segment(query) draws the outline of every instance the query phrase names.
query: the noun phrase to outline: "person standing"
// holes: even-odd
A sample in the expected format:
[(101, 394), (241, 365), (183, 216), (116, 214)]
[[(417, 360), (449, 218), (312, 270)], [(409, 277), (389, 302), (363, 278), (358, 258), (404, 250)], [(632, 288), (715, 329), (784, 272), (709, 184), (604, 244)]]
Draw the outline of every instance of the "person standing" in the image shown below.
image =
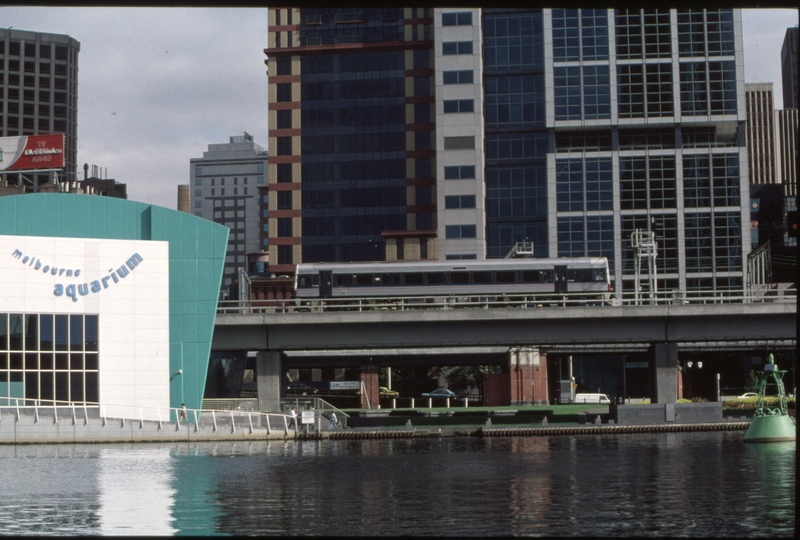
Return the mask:
[(296, 419), (297, 415), (296, 408), (292, 406), (290, 413), (291, 418), (290, 418), (289, 422), (289, 426), (290, 428), (294, 428), (296, 424)]
[(188, 419), (187, 411), (186, 407), (184, 403), (182, 403), (181, 407), (180, 420), (181, 423), (184, 420), (186, 420), (188, 424)]
[(337, 415), (336, 417), (335, 412), (331, 412), (330, 419), (330, 429), (336, 429), (338, 422)]

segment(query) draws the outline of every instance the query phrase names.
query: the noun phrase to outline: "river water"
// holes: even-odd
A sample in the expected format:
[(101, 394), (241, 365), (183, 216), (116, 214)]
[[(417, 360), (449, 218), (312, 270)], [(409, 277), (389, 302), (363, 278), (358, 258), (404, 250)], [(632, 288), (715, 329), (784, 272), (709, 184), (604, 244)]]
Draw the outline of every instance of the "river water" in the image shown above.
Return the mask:
[(0, 535), (175, 535), (179, 534), (284, 535), (591, 536), (792, 537), (795, 529), (796, 451), (795, 443), (743, 444), (741, 432), (715, 432), (491, 438), (462, 437), (390, 440), (352, 440), (92, 445), (0, 445)]

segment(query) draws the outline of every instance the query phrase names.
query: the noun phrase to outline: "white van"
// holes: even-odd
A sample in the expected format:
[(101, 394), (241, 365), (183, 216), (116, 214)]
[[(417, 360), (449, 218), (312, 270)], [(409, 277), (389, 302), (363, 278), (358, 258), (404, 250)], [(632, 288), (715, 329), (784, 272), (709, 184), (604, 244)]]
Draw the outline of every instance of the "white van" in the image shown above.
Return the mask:
[(610, 404), (611, 402), (606, 394), (596, 393), (578, 393), (575, 397), (575, 404), (589, 403)]

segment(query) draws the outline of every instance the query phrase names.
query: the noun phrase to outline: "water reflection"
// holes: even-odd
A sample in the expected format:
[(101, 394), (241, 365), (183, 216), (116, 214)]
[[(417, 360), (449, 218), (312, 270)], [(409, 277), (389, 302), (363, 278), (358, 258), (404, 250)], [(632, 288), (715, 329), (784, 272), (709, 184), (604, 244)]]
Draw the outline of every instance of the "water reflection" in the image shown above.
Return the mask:
[(792, 443), (745, 445), (738, 433), (682, 433), (542, 438), (462, 438), (379, 440), (296, 441), (0, 447), (0, 483), (6, 496), (0, 500), (0, 534), (141, 535), (205, 534), (290, 535), (409, 535), (754, 536), (792, 536), (794, 531), (796, 446)]

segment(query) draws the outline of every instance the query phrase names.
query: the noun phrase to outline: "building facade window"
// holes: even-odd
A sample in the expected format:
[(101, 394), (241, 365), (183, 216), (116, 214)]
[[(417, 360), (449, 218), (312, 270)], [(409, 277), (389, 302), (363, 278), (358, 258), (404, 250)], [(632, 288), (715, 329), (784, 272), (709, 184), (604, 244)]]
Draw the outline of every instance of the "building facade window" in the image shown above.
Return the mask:
[(292, 191), (278, 191), (277, 194), (277, 210), (287, 210), (292, 209)]
[(446, 225), (445, 229), (446, 239), (476, 238), (476, 225)]
[(612, 164), (610, 158), (581, 158), (576, 159), (560, 159), (556, 161), (556, 176), (557, 212), (573, 211), (587, 212), (588, 211), (613, 210)]
[(547, 215), (547, 171), (545, 165), (523, 165), (517, 166), (493, 167), (487, 170), (486, 191), (486, 210), (487, 218), (496, 219), (509, 219), (518, 221), (524, 218), (537, 218), (544, 219)]
[(704, 56), (732, 56), (734, 52), (733, 9), (704, 10), (700, 9), (678, 9), (677, 14), (678, 38), (679, 55), (683, 57)]
[(442, 26), (453, 26), (472, 25), (472, 12), (451, 12), (447, 13), (442, 13)]
[(277, 165), (276, 170), (276, 179), (277, 183), (288, 183), (292, 182), (292, 163), (282, 163)]
[(541, 68), (544, 64), (542, 15), (541, 10), (532, 10), (526, 13), (494, 13), (483, 16), (484, 62), (486, 67), (493, 69), (504, 69)]
[(470, 99), (463, 99), (461, 100), (444, 100), (443, 113), (459, 113), (474, 112), (474, 100)]
[(285, 156), (292, 155), (292, 137), (277, 137), (277, 155), (281, 156)]
[(450, 71), (443, 71), (443, 84), (447, 85), (452, 84), (473, 84), (473, 79), (474, 77), (473, 70), (452, 70)]
[(443, 55), (467, 55), (473, 53), (473, 41), (460, 41), (458, 42), (443, 42), (442, 45), (443, 49), (442, 51)]
[(459, 137), (444, 137), (444, 150), (456, 150), (469, 149), (471, 150), (475, 148), (475, 140), (474, 136), (463, 136)]
[(463, 166), (444, 166), (444, 176), (445, 180), (471, 179), (475, 178), (475, 165), (465, 165)]
[(669, 10), (640, 9), (618, 9), (615, 13), (616, 54), (618, 59), (640, 59), (644, 54), (644, 58), (669, 58), (671, 54), (671, 30)]
[(681, 62), (680, 69), (681, 111), (683, 115), (736, 114), (736, 78), (735, 65), (733, 61), (702, 61), (700, 62)]
[(22, 398), (39, 401), (43, 406), (54, 402), (97, 403), (99, 399), (98, 315), (70, 314), (36, 314), (0, 313), (0, 396), (11, 398)]
[(277, 83), (276, 86), (276, 102), (292, 102), (292, 92), (291, 83)]
[(277, 121), (276, 125), (277, 129), (291, 129), (292, 125), (292, 111), (287, 109), (288, 110), (280, 110), (276, 111)]
[(620, 204), (622, 210), (636, 210), (673, 209), (677, 207), (677, 199), (675, 158), (670, 156), (650, 156), (648, 157), (632, 157), (620, 158)]
[(553, 38), (553, 51), (554, 61), (601, 60), (608, 60), (608, 30), (607, 9), (552, 9)]
[(292, 251), (292, 246), (288, 245), (277, 245), (278, 255), (278, 264), (284, 265), (293, 264)]
[(277, 236), (282, 238), (287, 237), (292, 237), (292, 218), (277, 218)]
[(541, 73), (540, 74), (516, 75), (502, 77), (487, 77), (485, 87), (485, 122), (487, 127), (534, 126), (545, 127), (545, 108), (544, 77)]
[(451, 196), (445, 196), (445, 208), (448, 209), (475, 208), (476, 202), (475, 195), (455, 195)]
[(570, 120), (610, 118), (610, 96), (609, 75), (608, 65), (568, 66), (554, 68), (555, 98), (555, 120)]

